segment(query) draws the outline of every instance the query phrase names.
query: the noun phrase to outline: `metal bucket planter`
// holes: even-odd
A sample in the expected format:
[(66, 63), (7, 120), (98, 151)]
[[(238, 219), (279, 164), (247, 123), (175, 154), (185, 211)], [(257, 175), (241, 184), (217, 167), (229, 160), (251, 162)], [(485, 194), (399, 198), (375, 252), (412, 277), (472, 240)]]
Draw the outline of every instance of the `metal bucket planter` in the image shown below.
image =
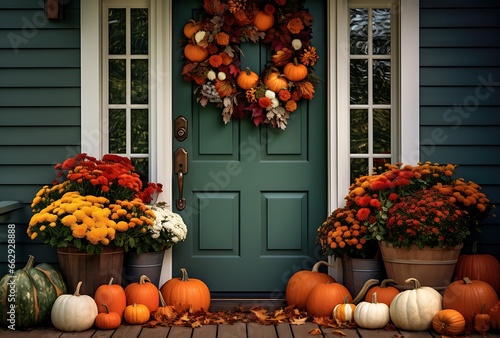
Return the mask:
[(146, 275), (151, 281), (154, 284), (158, 287), (160, 287), (159, 283), (165, 250), (160, 252), (142, 253), (138, 255), (132, 252), (126, 253), (125, 257), (124, 272), (123, 278), (124, 282), (124, 286), (134, 282), (139, 282), (139, 280), (142, 275)]

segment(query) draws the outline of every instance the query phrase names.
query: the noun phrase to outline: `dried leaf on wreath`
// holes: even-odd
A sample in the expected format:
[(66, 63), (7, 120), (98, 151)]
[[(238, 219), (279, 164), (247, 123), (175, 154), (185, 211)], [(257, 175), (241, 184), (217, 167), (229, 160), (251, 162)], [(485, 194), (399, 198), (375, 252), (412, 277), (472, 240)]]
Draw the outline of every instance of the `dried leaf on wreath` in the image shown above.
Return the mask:
[(225, 9), (225, 7), (221, 2), (220, 0), (204, 0), (204, 2), (203, 7), (207, 14), (213, 16), (218, 15), (222, 15)]

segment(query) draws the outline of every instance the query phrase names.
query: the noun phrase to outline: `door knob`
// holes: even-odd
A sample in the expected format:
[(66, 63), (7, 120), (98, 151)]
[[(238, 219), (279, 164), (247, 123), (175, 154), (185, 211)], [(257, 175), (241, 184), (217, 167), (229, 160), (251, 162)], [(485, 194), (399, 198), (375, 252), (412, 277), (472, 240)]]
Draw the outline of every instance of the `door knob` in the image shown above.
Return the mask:
[(176, 201), (176, 206), (179, 211), (183, 210), (186, 205), (186, 201), (183, 195), (184, 175), (188, 174), (188, 154), (186, 150), (181, 147), (176, 150), (174, 154), (174, 172), (177, 176), (178, 181), (179, 195), (178, 199)]
[(176, 139), (180, 142), (184, 141), (188, 136), (188, 123), (186, 119), (182, 116), (180, 116), (175, 119), (174, 134)]

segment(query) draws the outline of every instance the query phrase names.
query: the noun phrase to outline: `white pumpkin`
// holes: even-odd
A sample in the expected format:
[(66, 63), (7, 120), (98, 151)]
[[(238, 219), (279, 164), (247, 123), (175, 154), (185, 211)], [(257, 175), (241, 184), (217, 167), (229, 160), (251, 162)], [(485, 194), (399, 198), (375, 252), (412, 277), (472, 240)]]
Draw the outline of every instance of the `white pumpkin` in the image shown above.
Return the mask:
[(363, 301), (358, 304), (354, 312), (354, 320), (357, 325), (362, 328), (371, 329), (375, 329), (384, 328), (388, 324), (390, 320), (389, 307), (384, 303), (377, 303), (377, 295), (375, 291), (372, 296), (372, 301), (370, 302)]
[(414, 283), (414, 289), (401, 292), (395, 296), (390, 305), (390, 317), (395, 326), (403, 330), (416, 331), (422, 331), (430, 329), (432, 325), (432, 321), (434, 317), (442, 308), (442, 295), (433, 288), (425, 286), (422, 287), (419, 281), (414, 278), (408, 278), (404, 283)]
[(98, 308), (93, 298), (87, 295), (80, 295), (80, 288), (82, 284), (81, 280), (77, 286), (74, 294), (63, 294), (58, 297), (54, 303), (51, 312), (51, 317), (53, 325), (59, 330), (69, 332), (74, 332), (87, 330), (93, 326), (95, 319), (98, 314)]

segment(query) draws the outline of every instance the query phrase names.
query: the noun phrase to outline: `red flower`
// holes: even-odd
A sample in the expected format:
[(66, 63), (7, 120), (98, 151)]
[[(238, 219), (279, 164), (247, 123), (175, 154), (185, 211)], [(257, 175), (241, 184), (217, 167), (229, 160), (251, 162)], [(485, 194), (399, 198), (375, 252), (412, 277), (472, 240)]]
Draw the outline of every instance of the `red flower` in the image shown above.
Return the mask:
[(263, 97), (258, 100), (258, 102), (259, 106), (263, 108), (265, 108), (269, 107), (272, 103), (270, 99), (266, 97)]
[(362, 208), (358, 210), (356, 217), (361, 221), (362, 221), (366, 220), (370, 213), (370, 209), (366, 208)]

